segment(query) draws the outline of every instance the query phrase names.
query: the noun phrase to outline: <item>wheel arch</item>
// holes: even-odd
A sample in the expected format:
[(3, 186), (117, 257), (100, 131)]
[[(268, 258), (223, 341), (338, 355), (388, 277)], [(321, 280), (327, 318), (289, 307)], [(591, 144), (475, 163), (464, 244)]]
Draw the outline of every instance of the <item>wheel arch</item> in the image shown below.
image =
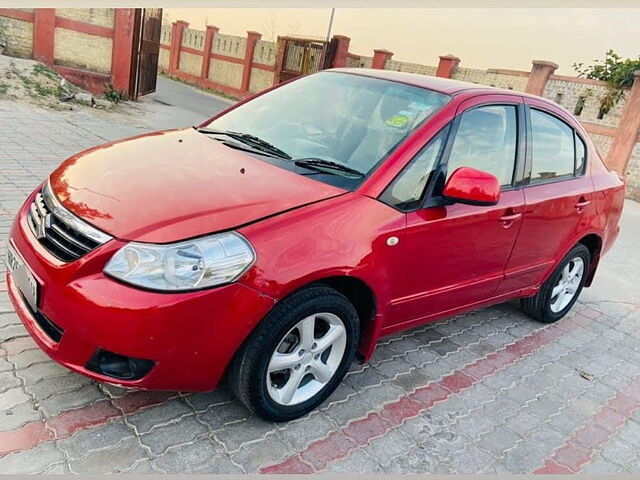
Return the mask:
[(590, 265), (588, 275), (585, 283), (585, 287), (591, 286), (600, 258), (603, 242), (602, 238), (599, 234), (591, 233), (582, 237), (576, 244), (584, 244), (589, 250), (591, 257)]

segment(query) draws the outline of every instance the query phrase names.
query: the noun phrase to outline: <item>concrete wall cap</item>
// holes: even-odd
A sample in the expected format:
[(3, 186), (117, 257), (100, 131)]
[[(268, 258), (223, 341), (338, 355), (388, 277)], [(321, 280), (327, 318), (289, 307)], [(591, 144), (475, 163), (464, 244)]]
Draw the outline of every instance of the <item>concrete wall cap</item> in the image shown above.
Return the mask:
[(393, 52), (390, 51), (385, 49), (374, 49), (375, 54), (376, 53), (380, 53), (389, 54), (393, 55)]
[(443, 55), (439, 56), (440, 59), (444, 59), (451, 60), (460, 61), (460, 58), (452, 54), (446, 54), (448, 55)]
[(640, 68), (639, 70), (635, 70), (634, 72), (634, 76), (636, 77), (640, 77)]
[(540, 60), (533, 60), (532, 63), (533, 65), (542, 66), (548, 66), (553, 68), (556, 69), (560, 66), (559, 65), (555, 63), (550, 61)]

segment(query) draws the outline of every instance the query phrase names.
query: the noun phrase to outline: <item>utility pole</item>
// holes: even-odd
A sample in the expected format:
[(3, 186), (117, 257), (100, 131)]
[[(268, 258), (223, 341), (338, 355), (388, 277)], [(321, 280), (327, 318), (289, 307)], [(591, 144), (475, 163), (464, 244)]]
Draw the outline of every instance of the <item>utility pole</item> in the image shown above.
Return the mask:
[(332, 8), (329, 22), (327, 34), (326, 41), (329, 42), (331, 38), (332, 27), (335, 13), (335, 8)]

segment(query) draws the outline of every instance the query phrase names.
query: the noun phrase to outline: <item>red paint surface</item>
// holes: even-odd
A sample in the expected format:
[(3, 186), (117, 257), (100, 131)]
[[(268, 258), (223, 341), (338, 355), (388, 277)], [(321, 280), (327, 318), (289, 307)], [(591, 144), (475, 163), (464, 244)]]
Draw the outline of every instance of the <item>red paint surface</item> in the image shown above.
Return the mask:
[[(368, 70), (351, 73), (419, 84), (456, 95), (451, 102), (407, 139), (352, 193), (277, 168), (189, 129), (153, 133), (97, 147), (67, 159), (51, 176), (53, 189), (67, 209), (117, 238), (69, 265), (57, 261), (33, 238), (25, 219), (30, 197), (11, 228), (10, 239), (42, 285), (42, 312), (66, 331), (60, 344), (53, 344), (42, 334), (18, 297), (9, 275), (7, 287), (21, 318), (41, 348), (63, 365), (103, 381), (109, 380), (86, 371), (84, 366), (97, 347), (133, 357), (157, 360), (157, 365), (143, 380), (121, 384), (154, 389), (208, 390), (214, 387), (241, 343), (276, 302), (309, 283), (336, 276), (357, 279), (369, 287), (375, 297), (376, 317), (367, 327), (360, 351), (369, 355), (380, 336), (484, 305), (533, 294), (570, 248), (586, 234), (598, 235), (605, 251), (616, 238), (624, 192), (621, 180), (606, 170), (587, 136), (590, 169), (584, 178), (504, 191), (496, 205), (478, 207), (458, 203), (402, 213), (375, 199), (434, 134), (461, 112), (485, 102), (540, 103), (583, 132), (572, 116), (543, 100), (489, 89), (469, 89), (468, 84), (393, 72)], [(258, 256), (255, 265), (235, 284), (197, 292), (164, 294), (143, 291), (112, 280), (102, 273), (105, 263), (126, 240), (165, 243), (235, 228), (251, 242)], [(499, 352), (464, 373), (447, 379), (441, 387), (454, 392), (465, 388), (473, 379), (501, 368), (547, 341), (548, 331)], [(575, 200), (583, 195), (593, 199), (586, 208), (576, 209)], [(393, 235), (399, 239), (398, 246), (390, 249), (386, 241)], [(427, 390), (417, 394), (417, 400), (440, 392)]]
[[(112, 28), (102, 26), (80, 21), (75, 20), (63, 17), (55, 17), (55, 27), (71, 30), (90, 35), (111, 38), (114, 36), (114, 29)], [(117, 13), (120, 9), (116, 9)]]
[(26, 11), (18, 9), (12, 8), (0, 8), (0, 15), (5, 17), (24, 21), (33, 22), (34, 20), (34, 12)]
[(114, 88), (120, 92), (125, 92), (129, 93), (132, 73), (133, 50), (135, 9), (115, 9), (112, 56), (111, 80)]
[(55, 9), (47, 8), (34, 9), (33, 47), (33, 59), (50, 66), (54, 64), (54, 41), (56, 17), (55, 13)]
[(469, 167), (461, 167), (452, 173), (444, 188), (443, 195), (444, 196), (454, 201), (459, 200), (474, 202), (480, 204), (494, 204), (498, 203), (500, 196), (500, 185), (498, 179), (494, 176), (488, 173)]
[(247, 93), (249, 92), (249, 88), (254, 55), (256, 43), (261, 37), (260, 33), (248, 30), (245, 51), (245, 56), (243, 65), (243, 71), (240, 90)]

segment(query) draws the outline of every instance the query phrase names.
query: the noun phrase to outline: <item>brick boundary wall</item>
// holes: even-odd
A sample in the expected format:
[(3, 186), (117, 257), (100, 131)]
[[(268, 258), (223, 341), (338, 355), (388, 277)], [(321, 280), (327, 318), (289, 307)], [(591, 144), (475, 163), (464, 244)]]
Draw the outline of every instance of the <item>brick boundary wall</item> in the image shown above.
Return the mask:
[(261, 33), (249, 31), (246, 37), (233, 36), (220, 34), (218, 26), (207, 26), (206, 31), (188, 29), (188, 22), (178, 20), (162, 28), (159, 65), (159, 71), (189, 83), (220, 92), (236, 98), (244, 98), (273, 85), (276, 69), (277, 43), (261, 40)]
[(35, 59), (51, 67), (73, 83), (79, 85), (95, 94), (105, 94), (105, 86), (110, 83), (117, 91), (129, 91), (131, 72), (131, 54), (135, 9), (56, 9), (44, 8), (32, 9), (0, 8), (0, 26), (4, 28), (8, 43), (6, 53), (18, 57)]

